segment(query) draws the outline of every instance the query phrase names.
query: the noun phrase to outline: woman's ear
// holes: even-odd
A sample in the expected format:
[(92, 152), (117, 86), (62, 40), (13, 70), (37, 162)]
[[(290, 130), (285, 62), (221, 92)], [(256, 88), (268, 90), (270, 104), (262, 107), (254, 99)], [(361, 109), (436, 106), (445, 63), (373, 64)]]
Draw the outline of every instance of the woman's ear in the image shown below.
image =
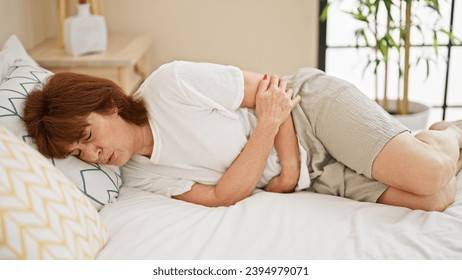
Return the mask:
[(113, 113), (118, 114), (119, 110), (115, 101), (113, 99), (112, 101), (112, 106), (111, 113)]

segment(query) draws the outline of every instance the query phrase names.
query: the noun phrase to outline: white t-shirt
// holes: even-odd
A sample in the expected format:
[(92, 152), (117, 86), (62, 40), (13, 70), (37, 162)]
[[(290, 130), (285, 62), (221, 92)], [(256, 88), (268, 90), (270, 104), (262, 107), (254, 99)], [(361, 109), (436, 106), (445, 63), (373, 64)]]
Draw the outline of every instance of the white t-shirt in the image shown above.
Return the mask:
[[(152, 157), (134, 156), (122, 169), (124, 185), (139, 188), (167, 196), (179, 195), (190, 190), (194, 183), (216, 184), (243, 149), (257, 123), (257, 118), (253, 109), (239, 108), (244, 96), (244, 80), (242, 71), (236, 67), (214, 64), (176, 61), (162, 66), (151, 74), (136, 93), (145, 100), (148, 109), (149, 121), (153, 133), (154, 141)], [(261, 179), (256, 187), (262, 188), (268, 184), (271, 179), (281, 173), (277, 151), (273, 148)], [(311, 185), (306, 164), (303, 160), (297, 190), (308, 188)], [(306, 151), (299, 145), (302, 160), (306, 158)]]

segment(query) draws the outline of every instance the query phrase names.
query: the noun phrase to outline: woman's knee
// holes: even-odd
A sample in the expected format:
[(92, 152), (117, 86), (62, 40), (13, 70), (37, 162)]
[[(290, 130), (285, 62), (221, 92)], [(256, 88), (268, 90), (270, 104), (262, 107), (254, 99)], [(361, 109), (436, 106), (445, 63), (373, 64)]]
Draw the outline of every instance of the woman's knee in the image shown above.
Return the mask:
[(450, 183), (452, 179), (456, 174), (456, 165), (453, 160), (444, 154), (440, 154), (436, 152), (431, 154), (426, 158), (427, 162), (425, 163), (416, 163), (420, 169), (418, 173), (421, 178), (417, 181), (416, 179), (416, 184), (413, 189), (412, 193), (425, 196), (431, 195), (437, 193)]
[(428, 183), (427, 187), (422, 190), (423, 194), (427, 194), (428, 195), (433, 194), (444, 188), (448, 184), (451, 182), (456, 174), (456, 165), (451, 158), (442, 154), (436, 155), (428, 171), (432, 176), (427, 176)]
[(417, 195), (426, 196), (436, 193), (447, 184), (455, 174), (456, 170), (456, 165), (452, 158), (443, 153), (436, 150), (407, 133), (403, 133), (390, 140), (384, 147), (375, 160), (372, 169), (372, 174), (373, 178), (386, 184)]
[(420, 209), (427, 211), (437, 211), (441, 212), (443, 211), (454, 202), (456, 190), (456, 182), (455, 177), (439, 190), (435, 193), (423, 198), (420, 204)]
[(442, 212), (450, 205), (454, 202), (456, 187), (455, 178), (447, 184), (447, 185), (437, 192), (433, 194), (427, 196), (423, 196), (417, 195), (410, 193), (391, 187), (386, 190), (379, 198), (377, 202), (378, 203), (395, 206), (407, 207), (413, 210), (434, 211)]

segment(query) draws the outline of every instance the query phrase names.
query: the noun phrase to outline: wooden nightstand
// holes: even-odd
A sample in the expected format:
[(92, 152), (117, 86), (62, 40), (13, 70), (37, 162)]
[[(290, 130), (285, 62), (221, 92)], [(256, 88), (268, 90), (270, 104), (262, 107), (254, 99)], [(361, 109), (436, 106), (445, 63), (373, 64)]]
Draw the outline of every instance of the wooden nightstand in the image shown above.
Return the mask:
[(133, 93), (150, 73), (150, 41), (148, 37), (144, 36), (131, 37), (127, 36), (109, 36), (107, 50), (102, 53), (96, 53), (75, 57), (67, 54), (63, 47), (58, 47), (55, 37), (50, 39), (29, 50), (29, 54), (43, 67), (55, 73), (62, 72), (73, 72), (87, 74), (107, 78), (119, 84), (127, 93)]

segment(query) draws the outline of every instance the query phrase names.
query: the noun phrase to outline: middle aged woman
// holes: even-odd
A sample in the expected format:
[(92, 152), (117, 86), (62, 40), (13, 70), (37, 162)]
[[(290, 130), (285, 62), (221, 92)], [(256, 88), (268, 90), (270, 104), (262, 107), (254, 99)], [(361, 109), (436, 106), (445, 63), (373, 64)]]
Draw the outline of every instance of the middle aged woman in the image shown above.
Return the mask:
[(375, 202), (426, 210), (442, 210), (453, 202), (455, 194), (455, 174), (461, 169), (458, 165), (462, 143), (462, 122), (438, 123), (414, 136), (402, 125), (349, 83), (329, 76), (316, 69), (302, 69), (295, 75), (282, 78), (242, 70), (236, 67), (207, 63), (176, 61), (162, 66), (150, 75), (134, 96), (127, 95), (111, 81), (90, 76), (68, 73), (54, 74), (42, 88), (33, 90), (27, 99), (24, 111), (26, 125), (40, 152), (49, 157), (77, 156), (85, 161), (122, 166), (124, 184), (206, 206), (223, 206), (232, 205), (252, 194), (256, 187), (275, 192), (291, 192), (295, 190), (305, 190), (345, 197), (360, 201)]

